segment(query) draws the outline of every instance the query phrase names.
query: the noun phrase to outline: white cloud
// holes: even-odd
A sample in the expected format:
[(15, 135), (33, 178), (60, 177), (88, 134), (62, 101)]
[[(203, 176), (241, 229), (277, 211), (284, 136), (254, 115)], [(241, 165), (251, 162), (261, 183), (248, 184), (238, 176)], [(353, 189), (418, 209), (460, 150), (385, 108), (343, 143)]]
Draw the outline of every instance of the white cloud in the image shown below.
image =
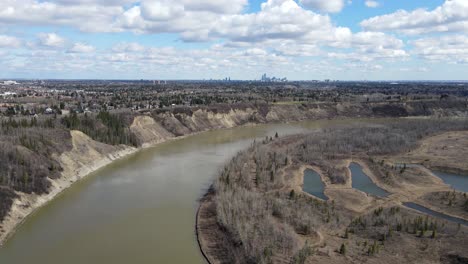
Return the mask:
[(302, 39), (300, 38), (323, 39), (333, 34), (338, 29), (333, 26), (329, 17), (324, 15), (320, 15), (302, 8), (297, 3), (292, 0), (269, 0), (261, 5), (261, 9), (258, 13), (225, 17), (211, 29), (210, 34), (214, 36), (227, 38), (235, 41), (246, 42), (259, 42), (270, 39)]
[[(112, 22), (114, 17), (124, 12), (123, 7), (119, 5), (111, 0), (102, 0), (97, 2), (89, 0), (52, 1), (24, 0), (2, 0), (2, 7), (0, 10), (0, 24), (26, 25), (35, 26), (49, 25), (72, 26), (84, 31), (95, 32), (103, 32), (101, 31), (111, 32), (118, 29), (112, 28)], [(110, 5), (105, 6), (106, 2)]]
[(95, 51), (95, 49), (93, 46), (82, 43), (76, 43), (66, 52), (73, 53), (91, 53)]
[(300, 3), (305, 7), (324, 12), (335, 13), (339, 12), (343, 9), (345, 5), (344, 0), (300, 0)]
[[(433, 60), (441, 60), (444, 56), (458, 62), (466, 61), (466, 45), (462, 37), (447, 39), (425, 38), (410, 43), (414, 48), (410, 53), (404, 42), (384, 30), (429, 32), (443, 24), (453, 30), (456, 23), (464, 22), (463, 3), (458, 0), (448, 1), (438, 9), (430, 11), (425, 10), (422, 19), (413, 17), (417, 12), (400, 11), (386, 16), (393, 16), (394, 21), (384, 15), (362, 22), (366, 32), (352, 32), (350, 28), (336, 25), (330, 15), (316, 12), (340, 12), (349, 1), (286, 0), (264, 0), (259, 11), (251, 13), (242, 12), (248, 4), (247, 0), (181, 0), (177, 1), (163, 0), (142, 0), (138, 2), (131, 0), (2, 0), (6, 8), (0, 9), (0, 27), (6, 24), (22, 26), (29, 25), (69, 26), (83, 31), (102, 32), (131, 32), (142, 34), (175, 33), (182, 41), (196, 41), (218, 43), (210, 48), (195, 49), (188, 44), (182, 49), (172, 47), (158, 48), (134, 42), (117, 43), (106, 49), (100, 48), (98, 53), (93, 46), (71, 39), (67, 40), (54, 33), (42, 33), (38, 35), (38, 41), (9, 55), (12, 65), (19, 69), (36, 69), (35, 63), (41, 63), (50, 70), (59, 70), (69, 64), (71, 69), (114, 71), (124, 74), (133, 73), (135, 77), (156, 72), (174, 73), (195, 71), (199, 74), (210, 72), (224, 74), (230, 71), (269, 72), (274, 69), (295, 74), (305, 70), (327, 72), (351, 67), (368, 71), (381, 69), (386, 62), (404, 61), (413, 56)], [(18, 47), (22, 44), (17, 38), (0, 35), (0, 47)], [(398, 18), (399, 12), (405, 12), (408, 17)], [(439, 20), (433, 18), (435, 12), (439, 15)], [(441, 25), (434, 28), (434, 20)], [(319, 60), (321, 66), (316, 66)]]
[(183, 16), (184, 12), (184, 6), (179, 3), (166, 0), (167, 1), (153, 0), (142, 1), (140, 6), (141, 14), (145, 19), (156, 21), (165, 21), (173, 19), (179, 17)]
[(424, 38), (416, 40), (411, 42), (414, 48), (413, 53), (427, 60), (440, 61), (452, 62), (459, 63), (468, 63), (468, 36), (464, 35), (447, 35), (449, 36)]
[(353, 61), (370, 62), (371, 61), (388, 59), (390, 60), (407, 58), (409, 55), (404, 49), (404, 43), (400, 39), (378, 32), (360, 32), (353, 35), (349, 41), (342, 44), (346, 44), (342, 48), (352, 48), (352, 51), (342, 52), (344, 51), (332, 52), (328, 52), (327, 57)]
[(114, 46), (112, 49), (114, 52), (140, 52), (145, 50), (145, 47), (136, 42), (133, 42), (129, 43), (119, 43), (115, 45)]
[(15, 37), (4, 35), (0, 35), (0, 47), (12, 48), (16, 48), (20, 46), (21, 45), (21, 41)]
[(444, 4), (430, 11), (423, 9), (419, 9), (409, 12), (405, 10), (400, 10), (394, 13), (370, 18), (361, 22), (361, 26), (367, 30), (374, 31), (394, 30), (409, 34), (417, 35), (418, 34), (434, 32), (468, 32), (468, 0), (446, 0)]
[(190, 0), (182, 0), (182, 1), (186, 10), (195, 11), (210, 12), (224, 14), (229, 14), (238, 13), (242, 11), (248, 3), (248, 0), (196, 0), (198, 1)]
[(366, 0), (365, 3), (366, 6), (371, 8), (375, 8), (379, 6), (379, 2), (371, 0)]
[[(166, 0), (2, 0), (0, 11), (0, 25), (7, 24), (35, 26), (53, 25), (60, 26), (71, 26), (85, 32), (120, 32), (135, 27), (140, 27), (134, 31), (139, 30), (157, 32), (179, 32), (185, 29), (189, 31), (194, 28), (198, 29), (214, 22), (226, 14), (236, 14), (242, 12), (248, 4), (248, 0), (180, 0), (176, 1)], [(153, 23), (146, 23), (144, 20), (161, 22), (159, 24)]]
[(64, 39), (55, 33), (40, 33), (36, 36), (38, 36), (38, 39), (39, 43), (41, 46), (50, 47), (56, 48), (61, 47), (65, 44), (65, 39)]
[[(188, 6), (183, 6), (171, 5), (174, 10), (160, 7), (150, 11), (152, 7), (145, 4), (133, 7), (117, 18), (115, 26), (123, 30), (128, 30), (138, 33), (179, 33), (182, 39), (186, 41), (208, 41), (216, 39), (225, 39), (235, 42), (243, 42), (252, 43), (270, 40), (303, 39), (310, 41), (335, 42), (337, 38), (352, 34), (348, 28), (334, 27), (329, 16), (318, 14), (300, 7), (294, 0), (269, 0), (263, 3), (259, 12), (246, 14), (226, 14), (222, 15), (212, 12), (187, 10)], [(163, 2), (158, 1), (158, 5)]]

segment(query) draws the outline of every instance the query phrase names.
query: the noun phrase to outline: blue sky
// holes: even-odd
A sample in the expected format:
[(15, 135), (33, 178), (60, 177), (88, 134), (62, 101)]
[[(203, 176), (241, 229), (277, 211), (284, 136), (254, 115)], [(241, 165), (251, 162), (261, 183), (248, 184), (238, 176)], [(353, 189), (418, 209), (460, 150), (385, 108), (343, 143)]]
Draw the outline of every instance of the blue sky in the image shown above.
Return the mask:
[(0, 13), (0, 78), (40, 78), (145, 79), (214, 79), (229, 76), (233, 79), (259, 79), (262, 73), (298, 80), (321, 79), (356, 80), (467, 80), (468, 65), (468, 1), (464, 0), (235, 0), (24, 0), (3, 0), (5, 6)]

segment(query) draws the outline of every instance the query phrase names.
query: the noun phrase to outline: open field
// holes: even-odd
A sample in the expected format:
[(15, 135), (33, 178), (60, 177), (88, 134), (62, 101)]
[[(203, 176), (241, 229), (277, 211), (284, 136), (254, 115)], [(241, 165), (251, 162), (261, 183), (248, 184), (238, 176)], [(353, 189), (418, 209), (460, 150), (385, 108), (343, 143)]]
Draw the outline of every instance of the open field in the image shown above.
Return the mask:
[(459, 174), (464, 174), (468, 175), (468, 164), (467, 160), (468, 154), (468, 131), (455, 131), (453, 132), (445, 133), (427, 138), (423, 140), (418, 148), (408, 153), (394, 158), (395, 162), (399, 160), (408, 163), (415, 163), (422, 164), (426, 167), (438, 170), (458, 173)]

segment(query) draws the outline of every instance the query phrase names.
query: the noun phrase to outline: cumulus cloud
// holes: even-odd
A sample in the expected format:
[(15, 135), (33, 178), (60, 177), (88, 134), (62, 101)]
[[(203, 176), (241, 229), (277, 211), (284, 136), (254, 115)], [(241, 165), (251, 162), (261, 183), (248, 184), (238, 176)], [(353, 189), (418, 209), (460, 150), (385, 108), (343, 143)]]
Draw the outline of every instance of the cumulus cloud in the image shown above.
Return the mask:
[[(124, 8), (117, 4), (121, 2), (115, 1), (86, 1), (77, 0), (69, 1), (59, 1), (17, 0), (2, 0), (2, 7), (0, 10), (0, 24), (29, 25), (33, 26), (48, 25), (70, 26), (75, 27), (83, 31), (96, 32), (111, 32), (119, 30), (112, 27), (113, 18), (118, 15), (124, 12)], [(107, 3), (110, 5), (105, 5)]]
[(404, 49), (404, 42), (392, 36), (377, 32), (360, 32), (353, 35), (349, 41), (344, 47), (353, 49), (353, 51), (344, 52), (340, 51), (336, 52), (330, 52), (326, 55), (331, 58), (341, 59), (355, 61), (367, 62), (386, 59), (403, 59), (408, 57), (409, 55)]
[(21, 45), (21, 41), (15, 37), (10, 36), (6, 35), (0, 35), (0, 47), (15, 48), (20, 46)]
[(140, 5), (141, 6), (140, 10), (142, 15), (145, 19), (159, 21), (165, 21), (173, 19), (177, 17), (183, 16), (184, 12), (184, 5), (179, 3), (166, 0), (167, 1), (152, 0), (147, 1), (142, 1)]
[[(261, 4), (261, 10), (256, 13), (225, 14), (221, 15), (212, 12), (193, 10), (188, 10), (189, 6), (171, 5), (173, 9), (159, 7), (151, 11), (151, 6), (144, 4), (131, 8), (118, 17), (115, 26), (120, 28), (138, 33), (160, 33), (164, 32), (179, 33), (183, 41), (208, 41), (216, 39), (227, 39), (234, 42), (260, 42), (272, 39), (301, 39), (320, 40), (333, 42), (335, 37), (340, 37), (344, 33), (350, 35), (350, 29), (334, 26), (329, 16), (315, 13), (300, 6), (293, 0), (269, 0)], [(241, 0), (237, 6), (243, 6)], [(159, 6), (162, 1), (157, 1)]]
[(410, 43), (414, 46), (413, 53), (423, 58), (428, 60), (453, 62), (460, 63), (468, 63), (468, 36), (464, 35), (447, 35), (449, 36), (438, 37), (434, 37), (418, 39)]
[(329, 17), (324, 15), (320, 15), (311, 11), (303, 9), (294, 0), (269, 0), (263, 3), (259, 12), (254, 14), (237, 15), (223, 18), (220, 22), (215, 24), (210, 33), (214, 36), (222, 37), (241, 42), (254, 42), (263, 41), (269, 39), (297, 39), (310, 37), (314, 35), (316, 39), (322, 39), (330, 34), (332, 35), (337, 28), (333, 26)]
[(95, 51), (95, 49), (93, 46), (82, 43), (76, 43), (66, 52), (73, 53), (91, 53)]
[[(176, 1), (166, 0), (2, 0), (2, 7), (0, 11), (0, 24), (46, 25), (71, 26), (85, 32), (120, 32), (136, 26), (141, 27), (134, 30), (150, 30), (154, 32), (171, 31), (178, 32), (185, 28), (188, 30), (208, 25), (226, 14), (236, 14), (242, 12), (248, 4), (248, 0), (180, 0)], [(162, 22), (159, 25), (144, 22), (145, 20)]]
[(238, 13), (242, 11), (248, 3), (248, 0), (199, 0), (195, 1), (191, 0), (183, 0), (184, 6), (186, 10), (197, 11), (210, 12), (223, 14), (227, 14)]
[(361, 25), (364, 29), (374, 31), (385, 31), (394, 30), (409, 34), (418, 34), (434, 32), (468, 32), (468, 1), (464, 0), (447, 0), (441, 5), (433, 10), (419, 9), (409, 12), (405, 10), (400, 10), (394, 13), (370, 18), (361, 22)]
[[(248, 13), (243, 11), (248, 4), (248, 0), (181, 0), (177, 1), (163, 0), (142, 0), (137, 2), (133, 0), (3, 0), (4, 8), (0, 10), (0, 27), (5, 24), (18, 25), (39, 25), (68, 26), (84, 31), (99, 32), (133, 32), (139, 34), (152, 34), (167, 33), (176, 34), (181, 40), (217, 43), (209, 48), (197, 49), (186, 47), (182, 49), (173, 47), (159, 48), (134, 42), (117, 43), (106, 49), (100, 48), (98, 53), (93, 46), (70, 39), (66, 40), (55, 33), (42, 33), (37, 36), (37, 42), (29, 46), (30, 50), (21, 54), (21, 49), (12, 56), (16, 66), (34, 67), (34, 62), (41, 62), (52, 70), (67, 67), (75, 69), (82, 67), (92, 69), (97, 72), (114, 70), (119, 73), (162, 72), (191, 72), (196, 68), (200, 73), (209, 69), (221, 73), (234, 69), (268, 72), (273, 66), (284, 71), (321, 70), (325, 73), (330, 70), (337, 70), (346, 63), (356, 68), (379, 70), (386, 61), (406, 60), (411, 56), (432, 60), (440, 60), (444, 57), (454, 59), (458, 62), (466, 61), (466, 39), (463, 34), (445, 39), (429, 38), (418, 39), (407, 44), (387, 31), (418, 32), (443, 32), (442, 27), (456, 32), (466, 22), (466, 2), (455, 0), (448, 1), (434, 10), (399, 11), (391, 14), (372, 18), (361, 23), (365, 30), (361, 32), (352, 32), (350, 28), (337, 25), (327, 13), (341, 11), (349, 1), (287, 0), (263, 0), (259, 11)], [(21, 40), (0, 34), (0, 47), (21, 47)], [(371, 6), (373, 1), (363, 2)], [(414, 47), (412, 51), (408, 51), (409, 46)], [(316, 61), (322, 64), (316, 68)]]
[(379, 6), (379, 2), (371, 0), (366, 0), (365, 3), (366, 6), (371, 8), (375, 8)]
[(335, 13), (339, 12), (343, 9), (345, 5), (344, 0), (300, 0), (300, 3), (307, 8), (308, 8), (324, 12)]
[(145, 50), (145, 47), (136, 42), (133, 42), (129, 43), (119, 43), (115, 45), (114, 46), (112, 49), (114, 52), (139, 52)]
[(64, 39), (55, 33), (40, 33), (37, 35), (39, 43), (41, 46), (54, 48), (61, 47), (65, 44), (65, 39)]

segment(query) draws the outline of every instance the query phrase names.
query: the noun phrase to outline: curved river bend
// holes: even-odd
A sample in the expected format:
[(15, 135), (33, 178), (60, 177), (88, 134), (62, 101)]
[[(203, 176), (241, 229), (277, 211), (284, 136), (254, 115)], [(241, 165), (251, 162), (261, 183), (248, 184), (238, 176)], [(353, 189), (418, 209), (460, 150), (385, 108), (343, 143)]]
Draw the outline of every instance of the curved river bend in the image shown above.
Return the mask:
[(251, 126), (232, 129), (207, 132), (182, 139), (164, 143), (150, 149), (146, 149), (112, 164), (98, 171), (74, 185), (50, 203), (29, 217), (0, 251), (0, 263), (71, 264), (80, 264), (177, 263), (205, 263), (199, 251), (194, 232), (195, 215), (198, 204), (197, 199), (202, 196), (221, 168), (236, 152), (247, 147), (254, 138), (261, 138), (277, 132), (281, 135), (296, 133), (333, 124), (354, 122), (352, 120), (307, 122), (286, 125), (282, 124)]

